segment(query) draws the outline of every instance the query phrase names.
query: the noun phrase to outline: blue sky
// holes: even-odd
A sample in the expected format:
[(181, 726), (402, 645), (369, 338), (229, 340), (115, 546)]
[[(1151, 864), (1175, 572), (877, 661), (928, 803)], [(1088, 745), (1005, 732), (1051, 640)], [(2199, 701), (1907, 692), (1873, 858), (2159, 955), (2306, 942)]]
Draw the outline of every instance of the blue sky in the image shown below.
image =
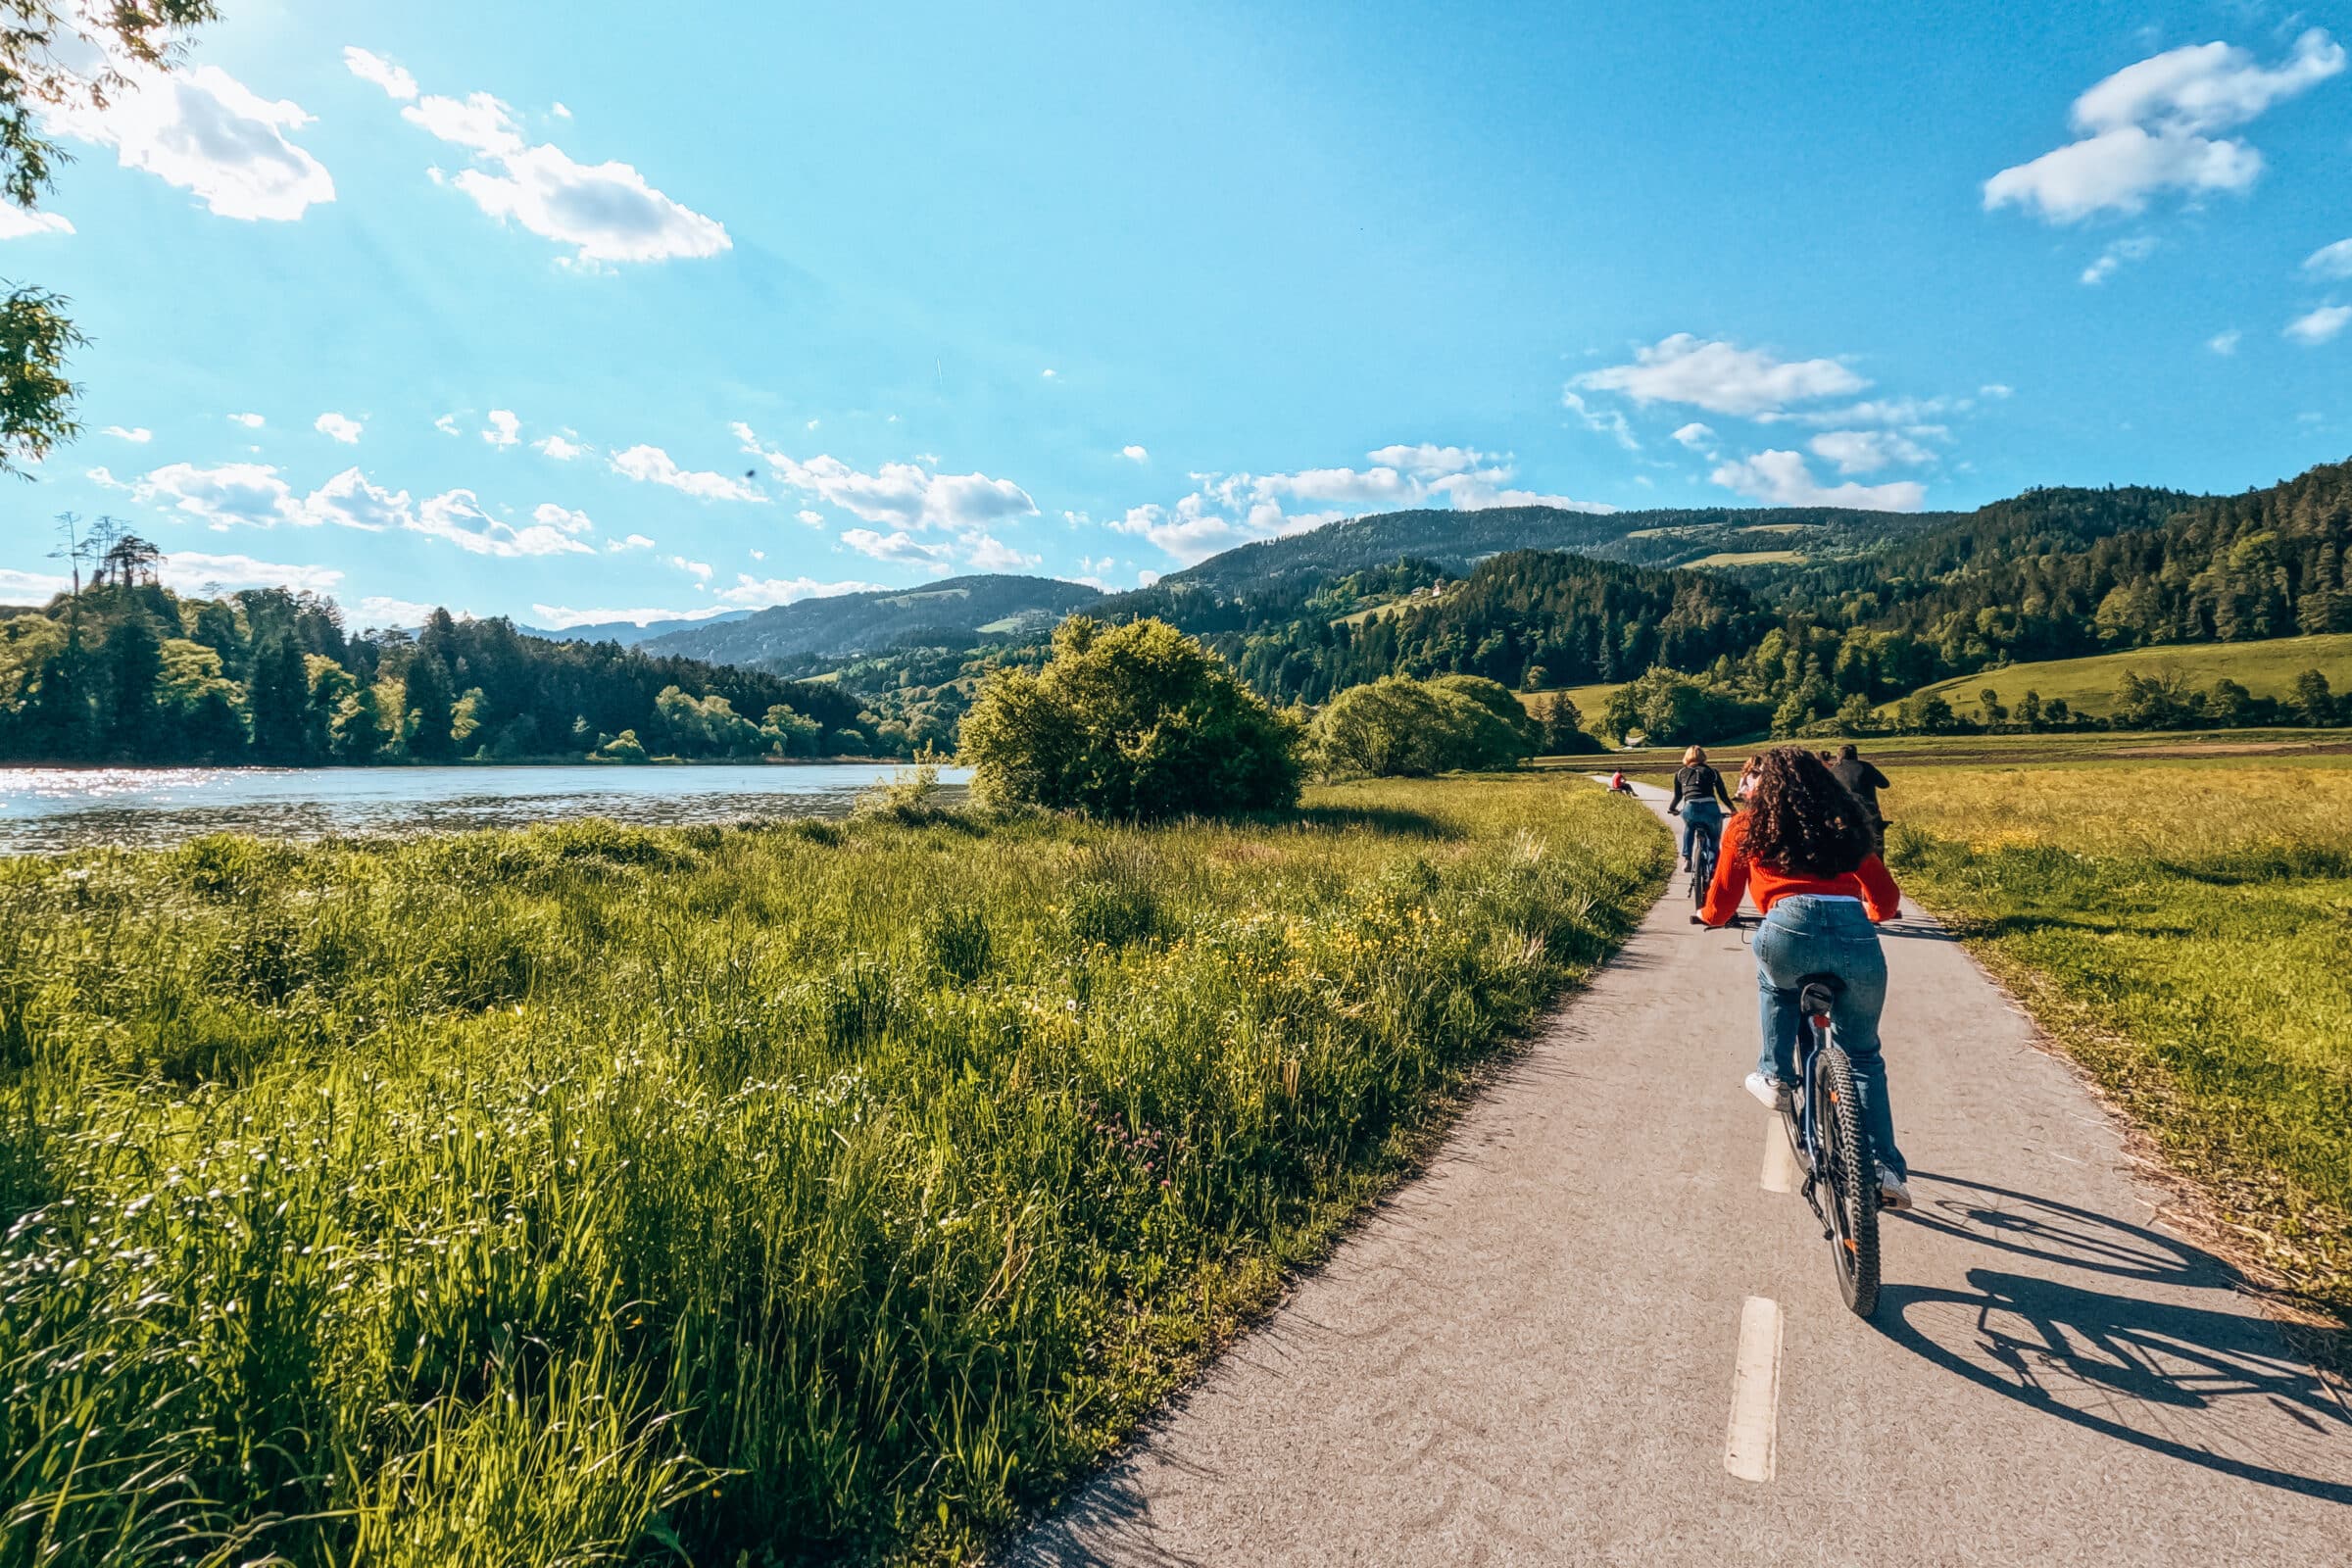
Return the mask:
[(693, 6), (681, 22), (639, 5), (231, 4), (177, 71), (55, 126), (76, 157), (40, 212), (0, 222), (0, 275), (66, 291), (85, 331), (83, 440), (53, 455), (0, 512), (0, 598), (44, 591), (52, 513), (112, 514), (158, 540), (183, 586), (287, 581), (336, 593), (359, 625), (410, 620), (427, 603), (545, 623), (712, 612), (980, 569), (1035, 571), (1124, 587), (1246, 540), (1363, 512), (1534, 499), (1596, 507), (1828, 502), (1901, 509), (1968, 507), (2036, 484), (2141, 482), (2233, 491), (2352, 455), (2352, 16), (2244, 4), (2010, 8), (1809, 4)]

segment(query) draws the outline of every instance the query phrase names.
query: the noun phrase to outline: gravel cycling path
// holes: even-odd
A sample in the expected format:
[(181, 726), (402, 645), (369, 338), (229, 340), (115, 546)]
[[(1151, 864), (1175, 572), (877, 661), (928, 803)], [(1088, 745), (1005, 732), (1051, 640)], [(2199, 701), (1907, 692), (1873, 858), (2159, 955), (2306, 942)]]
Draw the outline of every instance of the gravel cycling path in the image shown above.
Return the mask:
[(1892, 977), (1885, 1032), (1896, 1112), (1920, 1207), (1884, 1221), (1885, 1292), (1873, 1323), (1843, 1308), (1817, 1223), (1793, 1191), (1779, 1125), (1740, 1086), (1756, 1051), (1753, 965), (1741, 934), (1691, 928), (1681, 875), (1634, 938), (1466, 1112), (1428, 1172), (1399, 1191), (1118, 1462), (1005, 1554), (1020, 1565), (1621, 1563), (1626, 1564), (2188, 1564), (2352, 1561), (2352, 1412), (2209, 1255), (2164, 1225), (2165, 1195), (2127, 1153), (2116, 1124), (1955, 942), (1911, 908), (1885, 932)]

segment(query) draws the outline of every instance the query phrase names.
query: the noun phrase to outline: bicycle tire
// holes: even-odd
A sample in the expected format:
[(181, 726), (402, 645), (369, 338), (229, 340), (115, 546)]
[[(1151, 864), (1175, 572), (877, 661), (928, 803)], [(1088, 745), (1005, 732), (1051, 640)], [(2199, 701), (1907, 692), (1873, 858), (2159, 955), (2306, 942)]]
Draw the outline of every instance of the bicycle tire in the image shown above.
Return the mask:
[(1691, 890), (1693, 909), (1703, 908), (1716, 860), (1716, 854), (1709, 836), (1703, 832), (1695, 836), (1697, 841), (1693, 846)]
[(1815, 1054), (1813, 1071), (1818, 1133), (1822, 1148), (1820, 1179), (1826, 1184), (1833, 1257), (1844, 1301), (1855, 1314), (1867, 1318), (1874, 1313), (1880, 1289), (1879, 1190), (1874, 1153), (1855, 1088), (1850, 1057), (1832, 1041)]

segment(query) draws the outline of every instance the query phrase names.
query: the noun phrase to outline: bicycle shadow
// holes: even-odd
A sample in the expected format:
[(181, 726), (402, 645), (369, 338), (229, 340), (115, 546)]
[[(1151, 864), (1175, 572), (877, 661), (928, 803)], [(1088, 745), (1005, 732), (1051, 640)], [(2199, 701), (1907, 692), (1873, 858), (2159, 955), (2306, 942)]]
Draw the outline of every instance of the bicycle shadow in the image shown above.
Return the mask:
[[(2352, 1414), (2327, 1381), (2288, 1349), (2278, 1327), (2250, 1305), (2238, 1310), (2148, 1299), (1999, 1268), (1976, 1267), (1966, 1272), (1967, 1291), (1889, 1284), (1882, 1290), (1875, 1325), (1890, 1342), (1974, 1384), (2085, 1429), (2211, 1471), (2340, 1504), (2352, 1504)], [(1909, 1221), (2030, 1263), (2057, 1264), (2118, 1282), (2207, 1288), (2222, 1301), (2244, 1301), (2230, 1290), (2237, 1277), (2222, 1260), (2176, 1238), (2073, 1205), (2005, 1188), (1914, 1170), (1924, 1204)]]

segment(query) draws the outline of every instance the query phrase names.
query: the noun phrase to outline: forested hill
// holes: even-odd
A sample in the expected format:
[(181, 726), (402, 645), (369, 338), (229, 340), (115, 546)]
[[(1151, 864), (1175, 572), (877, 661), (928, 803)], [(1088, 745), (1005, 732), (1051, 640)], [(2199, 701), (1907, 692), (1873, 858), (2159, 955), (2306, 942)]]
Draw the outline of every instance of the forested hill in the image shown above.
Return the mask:
[(332, 601), (272, 589), (187, 600), (127, 569), (46, 606), (0, 616), (0, 762), (352, 763), (579, 757), (813, 755), (903, 751), (903, 734), (860, 713), (858, 700), (835, 686), (793, 682), (749, 669), (646, 655), (609, 643), (555, 643), (522, 635), (506, 619), (459, 620), (436, 611), (420, 631), (348, 636)]
[(646, 651), (733, 663), (766, 662), (808, 656), (838, 658), (875, 650), (912, 639), (975, 644), (984, 636), (1013, 636), (1046, 631), (1064, 614), (1101, 598), (1099, 590), (1080, 583), (1018, 575), (977, 575), (945, 580), (913, 589), (876, 591), (807, 600), (762, 611), (743, 620), (695, 624), (645, 642)]

